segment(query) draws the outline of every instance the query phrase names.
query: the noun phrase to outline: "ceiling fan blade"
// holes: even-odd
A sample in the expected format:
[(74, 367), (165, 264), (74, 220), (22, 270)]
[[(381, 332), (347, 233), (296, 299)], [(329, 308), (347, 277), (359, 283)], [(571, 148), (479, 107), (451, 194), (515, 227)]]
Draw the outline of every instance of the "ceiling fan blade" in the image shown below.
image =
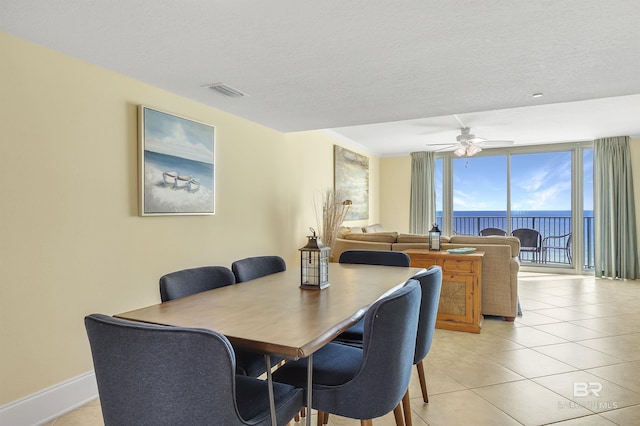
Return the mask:
[(455, 145), (451, 145), (441, 148), (434, 150), (434, 152), (439, 152), (446, 151), (450, 150), (455, 147), (459, 145), (456, 144)]
[(515, 143), (514, 141), (510, 140), (485, 140), (479, 143), (482, 145), (487, 144), (500, 144), (505, 146), (512, 145)]
[(474, 137), (467, 140), (467, 141), (471, 143), (479, 143), (486, 142), (487, 140), (487, 139), (479, 137)]

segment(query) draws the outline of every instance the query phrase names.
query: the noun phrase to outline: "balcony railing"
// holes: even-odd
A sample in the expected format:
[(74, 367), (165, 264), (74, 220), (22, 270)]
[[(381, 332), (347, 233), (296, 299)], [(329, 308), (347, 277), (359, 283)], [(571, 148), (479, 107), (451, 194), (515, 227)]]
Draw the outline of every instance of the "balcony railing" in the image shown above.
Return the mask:
[[(534, 229), (541, 233), (542, 238), (566, 235), (572, 233), (572, 218), (568, 216), (512, 216), (508, 228), (506, 216), (454, 216), (453, 221), (453, 234), (478, 235), (483, 228), (498, 228), (510, 232), (516, 229), (525, 228)], [(571, 265), (571, 253), (575, 251), (571, 245), (569, 252), (559, 249), (547, 249), (537, 257), (532, 253), (521, 253), (521, 262), (529, 264), (550, 265)], [(594, 262), (593, 217), (583, 217), (583, 251), (584, 255), (583, 264), (584, 269), (594, 269)], [(552, 245), (563, 244), (563, 240), (555, 240)], [(436, 218), (438, 223), (442, 228), (442, 216)], [(579, 241), (574, 238), (572, 245)]]

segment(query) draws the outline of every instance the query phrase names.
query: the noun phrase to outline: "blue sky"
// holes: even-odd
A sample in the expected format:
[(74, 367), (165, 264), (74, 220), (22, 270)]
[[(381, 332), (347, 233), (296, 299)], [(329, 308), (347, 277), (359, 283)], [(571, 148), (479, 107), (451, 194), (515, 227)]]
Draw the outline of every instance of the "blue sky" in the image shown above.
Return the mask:
[[(511, 211), (548, 210), (571, 210), (571, 151), (530, 154), (511, 154)], [(506, 211), (507, 196), (507, 157), (502, 155), (495, 156), (464, 158), (454, 158), (453, 163), (453, 195), (454, 211)], [(584, 210), (593, 210), (592, 150), (585, 150), (584, 173)], [(437, 210), (442, 210), (441, 185), (442, 179), (442, 160), (436, 167), (436, 185), (441, 187), (437, 191)]]
[(151, 109), (145, 107), (144, 118), (144, 125), (145, 145), (144, 149), (159, 153), (201, 162), (212, 164), (214, 156), (214, 127), (209, 125)]

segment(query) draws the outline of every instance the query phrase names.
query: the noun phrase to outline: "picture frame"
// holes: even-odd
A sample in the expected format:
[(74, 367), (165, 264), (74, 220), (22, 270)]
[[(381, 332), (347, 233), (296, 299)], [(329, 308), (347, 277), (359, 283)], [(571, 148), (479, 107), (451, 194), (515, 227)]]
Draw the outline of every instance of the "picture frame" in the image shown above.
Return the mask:
[(354, 152), (334, 144), (334, 189), (336, 194), (340, 194), (347, 199), (351, 200), (352, 204), (346, 216), (345, 220), (363, 220), (369, 218), (369, 158), (363, 155)]
[(178, 215), (215, 215), (215, 127), (209, 124), (183, 117), (146, 106), (139, 105), (139, 146), (140, 216)]

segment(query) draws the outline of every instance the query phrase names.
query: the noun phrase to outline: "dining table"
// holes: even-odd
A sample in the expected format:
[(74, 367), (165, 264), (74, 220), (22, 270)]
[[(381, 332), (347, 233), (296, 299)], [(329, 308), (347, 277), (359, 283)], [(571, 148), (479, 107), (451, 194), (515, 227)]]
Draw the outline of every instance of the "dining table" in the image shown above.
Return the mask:
[(312, 390), (313, 353), (324, 346), (363, 317), (369, 307), (379, 299), (400, 287), (409, 279), (424, 270), (423, 268), (329, 263), (329, 287), (321, 290), (300, 288), (301, 268), (293, 268), (248, 281), (211, 290), (126, 312), (115, 314), (118, 318), (162, 325), (210, 329), (222, 334), (236, 347), (264, 354), (267, 368), (272, 425), (276, 424), (271, 373), (271, 355), (293, 360), (308, 358), (307, 388), (307, 406), (309, 410), (305, 423), (310, 426)]

